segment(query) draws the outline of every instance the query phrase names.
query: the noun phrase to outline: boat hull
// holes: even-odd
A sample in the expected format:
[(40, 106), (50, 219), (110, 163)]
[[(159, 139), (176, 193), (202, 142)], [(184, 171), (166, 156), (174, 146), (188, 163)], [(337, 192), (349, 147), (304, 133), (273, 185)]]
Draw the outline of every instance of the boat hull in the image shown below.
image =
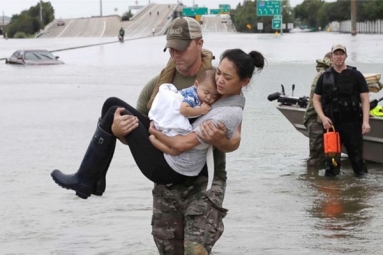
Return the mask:
[[(370, 117), (370, 121), (371, 131), (367, 134), (363, 136), (364, 144), (363, 152), (363, 156), (365, 160), (383, 164), (383, 118), (375, 117)], [(306, 108), (296, 107), (298, 106), (284, 105), (281, 104), (276, 107), (289, 121), (295, 128), (298, 131), (307, 137), (308, 137), (308, 132), (303, 123), (303, 116)], [(346, 152), (343, 148), (343, 152), (346, 153)]]

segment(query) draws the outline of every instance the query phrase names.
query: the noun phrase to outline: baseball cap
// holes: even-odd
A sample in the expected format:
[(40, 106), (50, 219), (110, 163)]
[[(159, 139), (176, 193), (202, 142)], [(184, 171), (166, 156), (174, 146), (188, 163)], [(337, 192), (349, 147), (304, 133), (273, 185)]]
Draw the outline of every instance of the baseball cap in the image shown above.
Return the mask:
[(193, 39), (202, 38), (202, 33), (200, 24), (194, 19), (189, 17), (179, 17), (172, 21), (168, 29), (166, 38), (167, 42), (165, 46), (164, 51), (168, 48), (172, 48), (181, 51), (185, 51), (188, 47), (190, 43)]
[(340, 44), (335, 44), (337, 45), (333, 45), (331, 51), (331, 53), (333, 53), (337, 50), (342, 50), (346, 55), (347, 53), (347, 51), (345, 46)]

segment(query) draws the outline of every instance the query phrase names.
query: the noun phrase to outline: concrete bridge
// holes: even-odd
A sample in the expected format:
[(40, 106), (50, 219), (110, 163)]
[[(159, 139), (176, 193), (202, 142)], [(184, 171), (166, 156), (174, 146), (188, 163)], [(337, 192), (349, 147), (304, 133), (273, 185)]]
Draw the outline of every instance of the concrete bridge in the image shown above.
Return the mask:
[[(66, 25), (62, 26), (57, 26), (57, 19), (48, 25), (39, 38), (83, 37), (117, 37), (121, 27), (125, 29), (125, 38), (129, 39), (152, 36), (152, 29), (155, 28), (155, 35), (161, 35), (165, 34), (168, 26), (174, 18), (174, 13), (182, 13), (178, 4), (156, 4), (152, 3), (147, 5), (142, 9), (129, 21), (121, 21), (121, 17), (117, 15), (97, 17), (72, 19), (64, 19)], [(221, 23), (221, 17), (216, 15), (207, 15), (202, 18), (202, 26), (204, 31), (209, 32), (230, 32), (234, 31), (231, 22), (227, 23)]]

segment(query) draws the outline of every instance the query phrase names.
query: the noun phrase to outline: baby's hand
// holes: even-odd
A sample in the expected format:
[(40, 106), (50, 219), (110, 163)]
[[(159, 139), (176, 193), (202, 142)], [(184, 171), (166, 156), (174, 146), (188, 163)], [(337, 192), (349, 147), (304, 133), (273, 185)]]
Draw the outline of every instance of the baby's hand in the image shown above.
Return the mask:
[(202, 103), (201, 107), (200, 105), (201, 114), (203, 115), (207, 113), (211, 110), (211, 106), (205, 103)]

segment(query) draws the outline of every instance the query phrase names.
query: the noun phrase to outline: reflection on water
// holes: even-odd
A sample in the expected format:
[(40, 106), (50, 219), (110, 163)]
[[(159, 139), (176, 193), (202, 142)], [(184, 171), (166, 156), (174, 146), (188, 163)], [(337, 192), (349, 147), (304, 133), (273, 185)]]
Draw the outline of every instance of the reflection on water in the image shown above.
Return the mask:
[[(324, 171), (311, 166), (307, 166), (307, 174), (301, 176), (301, 179), (313, 193), (311, 194), (312, 200), (312, 206), (307, 209), (310, 215), (315, 222), (312, 237), (321, 244), (319, 250), (328, 252), (331, 254), (347, 254), (362, 251), (372, 254), (376, 254), (381, 248), (371, 247), (365, 247), (366, 244), (374, 240), (369, 240), (368, 234), (373, 226), (381, 226), (380, 219), (382, 217), (376, 215), (377, 210), (376, 205), (372, 201), (375, 197), (380, 195), (382, 187), (377, 181), (381, 173), (375, 173), (373, 168), (370, 174), (365, 177), (354, 177), (351, 166), (348, 160), (342, 161), (342, 171), (339, 177), (331, 178), (324, 177)], [(380, 213), (378, 208), (378, 215)], [(380, 167), (379, 165), (374, 165)]]
[[(163, 52), (165, 36), (68, 51), (57, 52), (66, 65), (46, 67), (32, 67), (12, 66), (0, 63), (0, 115), (1, 195), (0, 241), (2, 254), (103, 254), (152, 255), (157, 254), (151, 234), (151, 184), (139, 172), (126, 146), (118, 144), (107, 178), (107, 189), (102, 197), (91, 197), (85, 201), (75, 197), (74, 192), (59, 188), (51, 179), (49, 173), (56, 167), (70, 174), (78, 167), (95, 127), (104, 100), (111, 96), (117, 96), (134, 105), (142, 87), (149, 78), (157, 74), (166, 63), (169, 55)], [(250, 254), (294, 255), (301, 254), (382, 254), (381, 232), (383, 227), (383, 166), (368, 164), (370, 175), (366, 178), (355, 178), (347, 159), (342, 165), (342, 174), (334, 179), (324, 177), (324, 170), (307, 168), (308, 139), (297, 132), (275, 107), (276, 103), (267, 101), (267, 95), (280, 90), (282, 83), (286, 88), (286, 93), (291, 94), (291, 85), (295, 84), (295, 96), (308, 95), (315, 72), (315, 60), (322, 57), (334, 43), (343, 43), (348, 47), (349, 63), (366, 73), (383, 71), (383, 35), (359, 35), (350, 39), (350, 35), (326, 33), (302, 33), (278, 36), (263, 34), (205, 34), (205, 47), (212, 50), (218, 63), (219, 55), (227, 48), (241, 48), (247, 51), (257, 49), (267, 57), (267, 66), (245, 91), (246, 99), (241, 145), (238, 150), (227, 155), (228, 185), (224, 205), (230, 210), (225, 220), (225, 232), (214, 249), (215, 255)], [(9, 56), (14, 50), (24, 48), (42, 48), (53, 50), (98, 42), (99, 39), (74, 38), (62, 40), (0, 40), (0, 58)], [(380, 93), (370, 96), (375, 98), (382, 97)]]

